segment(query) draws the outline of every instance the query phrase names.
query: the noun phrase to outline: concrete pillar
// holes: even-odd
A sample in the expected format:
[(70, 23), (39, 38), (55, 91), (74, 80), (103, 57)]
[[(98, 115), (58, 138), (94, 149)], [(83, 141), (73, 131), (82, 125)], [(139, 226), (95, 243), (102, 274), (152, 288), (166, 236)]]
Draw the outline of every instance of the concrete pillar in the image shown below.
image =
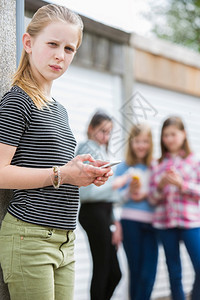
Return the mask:
[(11, 77), (14, 72), (16, 68), (16, 0), (0, 0), (0, 41), (1, 41), (0, 46), (0, 83), (0, 97), (9, 89), (11, 81)]
[(125, 140), (129, 135), (129, 131), (133, 124), (132, 119), (133, 121), (132, 115), (133, 107), (133, 103), (132, 99), (133, 95), (134, 73), (134, 67), (133, 61), (134, 59), (133, 48), (128, 45), (124, 45), (124, 62), (123, 60), (124, 66), (124, 73), (122, 78), (123, 92), (122, 98), (123, 102), (123, 104), (121, 108), (121, 113), (123, 117), (123, 123), (126, 130), (125, 131)]
[[(0, 47), (0, 98), (10, 87), (12, 74), (15, 72), (16, 66), (16, 1), (20, 0), (0, 0), (0, 42), (1, 40)], [(7, 190), (0, 190), (0, 223), (4, 216), (11, 196), (13, 191)], [(0, 300), (8, 300), (10, 299), (7, 287), (8, 286), (4, 284), (2, 276), (2, 272), (0, 270)]]

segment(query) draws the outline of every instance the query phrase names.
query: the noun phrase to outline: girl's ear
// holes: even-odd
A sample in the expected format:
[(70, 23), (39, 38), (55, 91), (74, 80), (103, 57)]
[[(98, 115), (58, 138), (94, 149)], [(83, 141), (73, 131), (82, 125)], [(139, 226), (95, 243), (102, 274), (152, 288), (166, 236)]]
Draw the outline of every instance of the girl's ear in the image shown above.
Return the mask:
[(23, 46), (26, 52), (30, 54), (32, 52), (31, 43), (31, 37), (29, 33), (25, 33), (22, 38), (22, 40)]

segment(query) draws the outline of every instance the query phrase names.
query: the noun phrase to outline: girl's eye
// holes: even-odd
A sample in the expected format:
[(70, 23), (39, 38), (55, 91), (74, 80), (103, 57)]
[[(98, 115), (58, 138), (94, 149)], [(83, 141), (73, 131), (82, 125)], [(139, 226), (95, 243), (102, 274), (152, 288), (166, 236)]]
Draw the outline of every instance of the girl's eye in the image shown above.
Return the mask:
[(51, 46), (57, 46), (57, 44), (53, 42), (52, 42), (47, 43)]
[(65, 46), (65, 51), (68, 53), (75, 53), (75, 49), (71, 47), (67, 46), (66, 48)]

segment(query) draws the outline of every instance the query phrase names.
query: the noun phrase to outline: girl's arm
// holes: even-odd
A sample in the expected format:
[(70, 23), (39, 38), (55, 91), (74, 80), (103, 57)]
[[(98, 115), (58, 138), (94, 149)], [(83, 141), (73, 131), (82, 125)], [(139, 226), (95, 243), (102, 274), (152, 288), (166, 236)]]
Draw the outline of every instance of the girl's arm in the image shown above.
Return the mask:
[(181, 193), (189, 196), (191, 200), (199, 201), (200, 199), (200, 183), (196, 184), (197, 183), (183, 181), (183, 182), (180, 189)]
[(150, 177), (149, 186), (149, 191), (148, 200), (150, 204), (155, 205), (159, 204), (163, 199), (163, 189), (165, 185), (165, 177), (159, 176), (160, 180), (156, 180), (157, 175), (156, 166), (155, 168), (153, 164), (150, 169), (150, 173), (151, 173)]
[[(198, 162), (197, 162), (189, 167), (192, 167), (188, 173), (190, 174), (186, 174), (187, 180), (178, 173), (174, 169), (170, 171), (169, 172), (167, 177), (169, 183), (174, 185), (178, 187), (181, 193), (184, 194), (189, 197), (189, 199), (196, 201), (199, 201), (200, 199), (200, 163)], [(196, 179), (194, 183), (194, 179), (192, 178), (193, 172), (195, 176), (193, 177)], [(183, 170), (183, 174), (184, 176), (184, 172)]]
[(122, 229), (121, 224), (119, 221), (115, 221), (114, 224), (115, 228), (113, 232), (112, 233), (112, 243), (118, 250), (118, 248), (120, 245), (122, 241), (123, 237)]
[[(31, 168), (16, 166), (11, 164), (12, 159), (16, 151), (16, 147), (1, 143), (0, 144), (0, 189), (29, 189), (40, 188), (52, 185), (54, 174), (52, 168)], [(86, 186), (92, 183), (99, 186), (105, 183), (110, 175), (112, 175), (111, 169), (102, 168), (102, 169), (96, 167), (103, 165), (105, 162), (95, 161), (90, 154), (85, 155), (80, 155), (76, 157), (65, 165), (60, 167), (61, 173), (61, 184), (65, 183), (80, 186)], [(84, 161), (90, 161), (95, 166), (83, 164)]]
[(129, 185), (131, 178), (130, 179), (130, 174), (128, 174), (128, 168), (125, 164), (124, 162), (123, 162), (116, 167), (114, 174), (113, 184), (113, 188), (114, 190), (116, 189), (120, 197), (120, 202), (121, 204), (128, 201), (130, 199), (129, 194)]
[[(200, 199), (200, 162), (197, 162), (195, 166), (192, 168), (191, 173), (194, 172), (196, 175), (196, 179), (195, 183), (193, 180), (185, 180), (183, 179), (181, 183), (180, 190), (183, 194), (187, 195), (192, 199), (190, 200), (199, 201)], [(189, 175), (191, 175), (190, 173)]]
[(126, 174), (128, 173), (124, 174), (120, 176), (115, 176), (115, 177), (113, 181), (112, 187), (114, 190), (117, 189), (123, 188), (127, 183), (128, 182), (130, 181), (130, 174)]
[(155, 205), (159, 204), (160, 201), (162, 201), (162, 191), (158, 189), (158, 186), (154, 184), (151, 180), (150, 182), (149, 195), (148, 200), (150, 204)]

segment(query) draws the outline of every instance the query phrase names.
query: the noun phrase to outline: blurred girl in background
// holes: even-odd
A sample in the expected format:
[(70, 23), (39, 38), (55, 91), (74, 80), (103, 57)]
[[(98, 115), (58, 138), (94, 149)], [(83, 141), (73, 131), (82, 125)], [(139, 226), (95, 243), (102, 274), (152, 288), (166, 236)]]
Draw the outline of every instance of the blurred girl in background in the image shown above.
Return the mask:
[(128, 140), (128, 146), (125, 161), (119, 165), (118, 165), (114, 175), (122, 177), (116, 177), (116, 187), (120, 185), (120, 181), (123, 186), (120, 188), (120, 192), (123, 197), (124, 203), (122, 207), (121, 221), (123, 232), (123, 243), (128, 262), (128, 265), (130, 273), (130, 278), (129, 282), (130, 286), (130, 292), (131, 300), (149, 300), (150, 298), (154, 283), (156, 274), (158, 251), (158, 245), (155, 231), (152, 227), (153, 213), (153, 209), (148, 200), (148, 190), (150, 170), (150, 165), (152, 161), (152, 153), (153, 149), (152, 138), (152, 134), (150, 128), (145, 124), (139, 124), (132, 127)]
[(163, 124), (161, 134), (161, 156), (157, 164), (153, 168), (150, 183), (150, 197), (151, 203), (155, 205), (155, 213), (153, 223), (158, 232), (159, 236), (164, 248), (169, 275), (172, 296), (173, 300), (182, 300), (186, 299), (184, 293), (182, 283), (182, 274), (180, 252), (180, 241), (184, 243), (192, 262), (195, 273), (195, 279), (191, 299), (196, 300), (200, 300), (200, 290), (199, 286), (200, 282), (200, 208), (199, 204), (200, 194), (200, 163), (191, 152), (183, 122), (179, 117), (169, 117)]
[[(95, 185), (91, 185), (90, 187), (80, 187), (80, 196), (81, 204), (79, 218), (80, 223), (86, 232), (88, 237), (93, 261), (93, 271), (90, 292), (91, 296), (91, 300), (109, 300), (121, 278), (121, 273), (117, 256), (117, 248), (121, 241), (121, 228), (119, 222), (115, 221), (113, 211), (113, 202), (116, 202), (118, 198), (118, 194), (114, 192), (112, 186), (113, 182), (113, 178), (110, 178), (105, 186), (97, 189)], [(102, 111), (98, 111), (92, 117), (87, 130), (88, 139), (83, 143), (79, 145), (77, 154), (89, 153), (95, 158), (103, 160), (108, 160), (108, 145), (113, 126), (112, 119), (107, 114)], [(115, 224), (115, 231), (112, 233), (110, 228), (111, 224)]]

